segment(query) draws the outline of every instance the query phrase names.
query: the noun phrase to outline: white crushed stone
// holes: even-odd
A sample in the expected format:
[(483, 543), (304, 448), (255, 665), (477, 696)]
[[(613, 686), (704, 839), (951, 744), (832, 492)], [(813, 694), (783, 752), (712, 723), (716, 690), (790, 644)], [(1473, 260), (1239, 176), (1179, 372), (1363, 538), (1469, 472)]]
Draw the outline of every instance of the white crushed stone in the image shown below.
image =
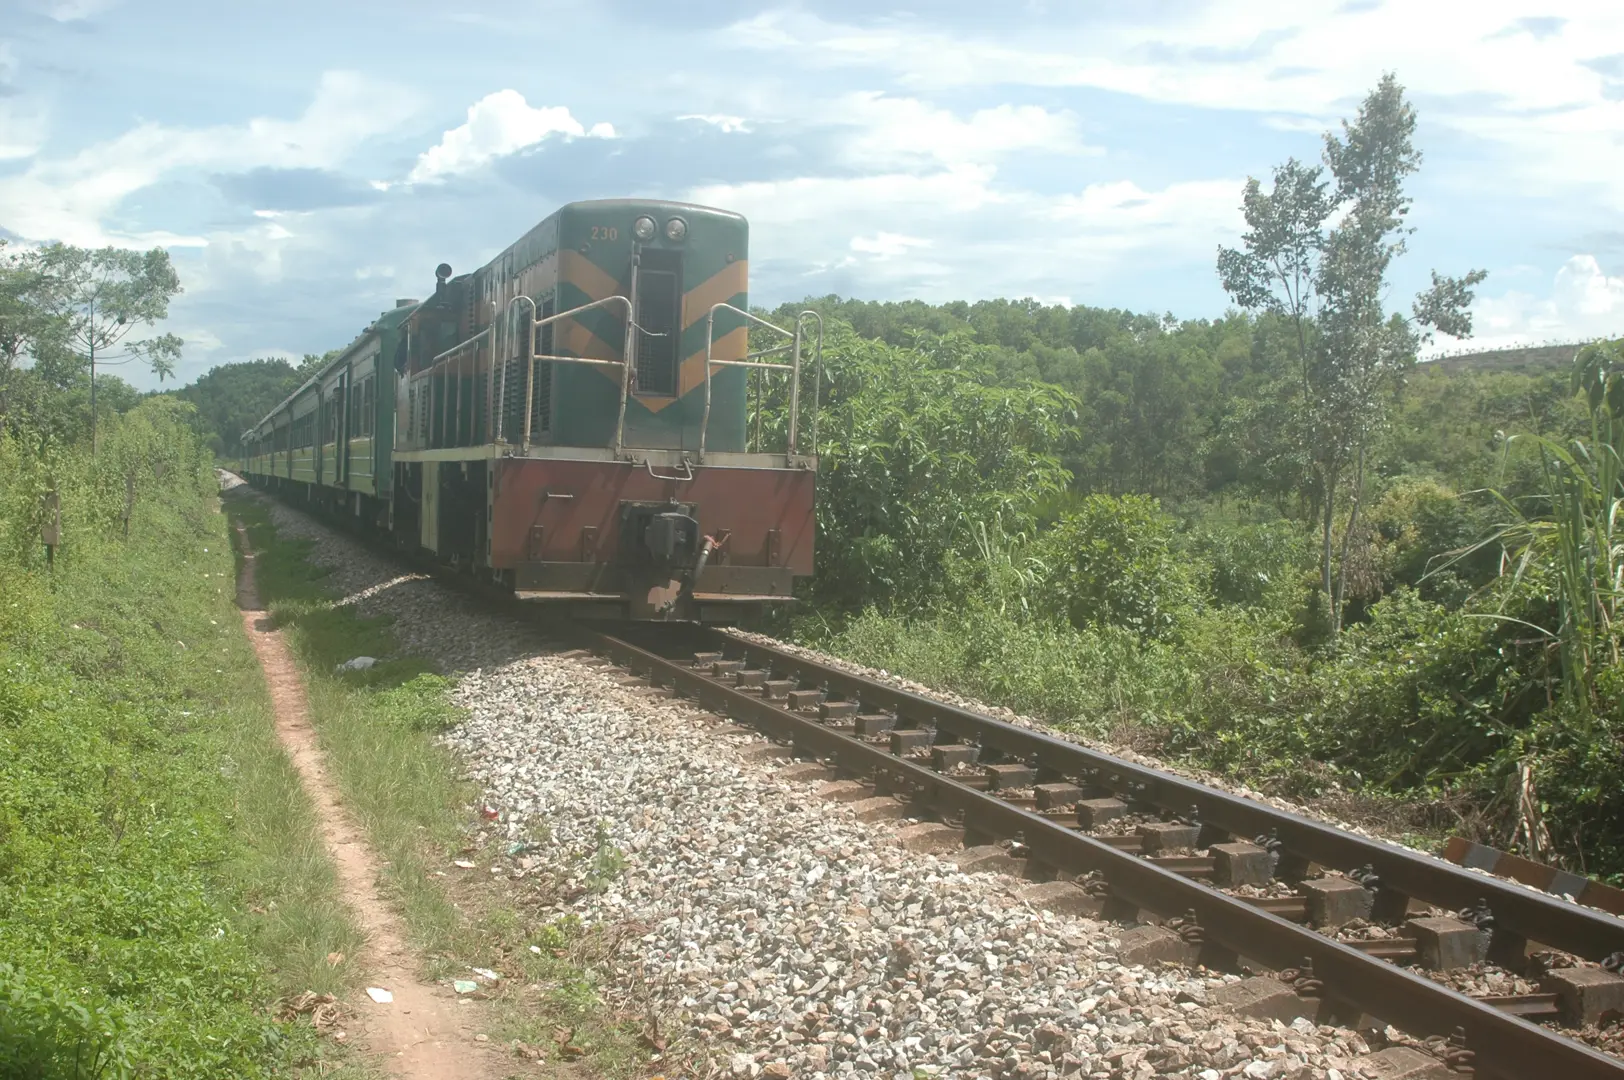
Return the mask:
[[(583, 888), (563, 890), (559, 910), (594, 925), (635, 926), (608, 992), (628, 993), (633, 982), (661, 1008), (677, 1012), (727, 1071), (737, 1078), (973, 1076), (1026, 1079), (1063, 1075), (1144, 1080), (1157, 1076), (1351, 1080), (1368, 1046), (1351, 1030), (1241, 1019), (1206, 1005), (1210, 993), (1236, 976), (1116, 964), (1112, 956), (1116, 925), (1033, 910), (1008, 877), (959, 874), (950, 858), (908, 853), (888, 840), (891, 826), (859, 824), (850, 808), (821, 800), (810, 783), (777, 780), (738, 753), (752, 739), (717, 728), (684, 702), (655, 700), (617, 685), (616, 674), (559, 654), (528, 629), (420, 576), (410, 575), (303, 515), (270, 501), (279, 535), (311, 540), (311, 561), (331, 570), (330, 586), (363, 616), (390, 616), (403, 647), (454, 674), (467, 719), (447, 736), (500, 814), (508, 836), (532, 845), (512, 873), (565, 868)], [(621, 866), (594, 881), (595, 856), (613, 848)]]
[(505, 813), (513, 837), (529, 824), (545, 825), (553, 862), (577, 858), (576, 884), (588, 885), (595, 852), (610, 844), (627, 858), (624, 870), (560, 908), (590, 923), (636, 924), (644, 931), (618, 974), (654, 988), (663, 1005), (682, 1009), (694, 1034), (712, 1041), (736, 1077), (952, 1075), (1033, 1078), (1061, 1075), (1138, 1078), (1203, 1074), (1305, 1078), (1349, 1071), (1366, 1044), (1352, 1031), (1245, 1020), (1206, 1007), (1209, 993), (1236, 977), (1121, 965), (1112, 960), (1116, 925), (1036, 911), (1019, 900), (1009, 878), (959, 873), (950, 856), (912, 855), (889, 841), (890, 826), (859, 824), (849, 808), (823, 802), (809, 783), (780, 781), (737, 755), (752, 737), (703, 731), (685, 703), (648, 700), (615, 684), (611, 675), (555, 655), (466, 675), (455, 696), (471, 715), (449, 738)]

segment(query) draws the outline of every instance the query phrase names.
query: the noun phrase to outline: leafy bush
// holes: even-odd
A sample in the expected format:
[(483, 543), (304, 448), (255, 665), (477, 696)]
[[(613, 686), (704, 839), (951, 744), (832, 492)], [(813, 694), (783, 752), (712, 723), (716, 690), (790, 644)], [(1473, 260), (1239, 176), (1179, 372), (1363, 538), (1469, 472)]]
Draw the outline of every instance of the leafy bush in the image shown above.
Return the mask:
[(1162, 512), (1156, 499), (1140, 495), (1120, 496), (1092, 495), (1041, 539), (1039, 548), (1051, 566), (1043, 600), (1049, 611), (1065, 616), (1074, 628), (1119, 627), (1149, 638), (1165, 637), (1173, 630), (1178, 612), (1199, 602), (1196, 579), (1190, 565), (1176, 550), (1174, 519)]
[(1076, 403), (1060, 390), (1043, 385), (1001, 386), (986, 368), (986, 354), (961, 337), (920, 341), (912, 349), (856, 338), (847, 327), (835, 326), (824, 356), (832, 383), (820, 441), (816, 598), (831, 609), (851, 611), (870, 603), (897, 604), (917, 610), (943, 596), (949, 555), (972, 550), (975, 527), (998, 521), (1016, 533), (1031, 526), (1036, 502), (1061, 489), (1068, 478), (1056, 455), (1066, 438), (1065, 418)]
[(1181, 551), (1209, 568), (1208, 586), (1213, 600), (1219, 604), (1261, 607), (1282, 611), (1293, 611), (1303, 598), (1303, 573), (1312, 571), (1313, 555), (1310, 536), (1302, 526), (1283, 520), (1245, 521), (1228, 520), (1211, 510), (1182, 538)]
[(1482, 509), (1437, 480), (1404, 476), (1397, 480), (1373, 504), (1364, 518), (1365, 546), (1359, 557), (1365, 566), (1362, 600), (1375, 600), (1401, 584), (1418, 589), (1423, 596), (1460, 605), (1472, 589), (1486, 585), (1496, 574), (1497, 551), (1481, 548), (1466, 559), (1451, 559), (1454, 552), (1474, 545), (1487, 531), (1488, 523)]
[(120, 1025), (104, 1004), (88, 1006), (60, 988), (34, 986), (9, 964), (0, 963), (0, 1075), (35, 1080), (120, 1080), (133, 1074), (118, 1039)]

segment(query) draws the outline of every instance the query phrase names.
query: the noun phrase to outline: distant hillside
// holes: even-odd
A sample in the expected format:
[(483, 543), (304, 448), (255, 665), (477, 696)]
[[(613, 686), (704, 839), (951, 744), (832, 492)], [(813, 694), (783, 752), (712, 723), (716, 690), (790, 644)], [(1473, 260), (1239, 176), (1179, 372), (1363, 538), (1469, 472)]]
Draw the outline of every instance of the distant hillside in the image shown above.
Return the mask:
[(1468, 370), (1489, 371), (1543, 371), (1567, 366), (1583, 343), (1563, 344), (1517, 347), (1451, 355), (1423, 361), (1423, 366), (1428, 369), (1452, 372)]

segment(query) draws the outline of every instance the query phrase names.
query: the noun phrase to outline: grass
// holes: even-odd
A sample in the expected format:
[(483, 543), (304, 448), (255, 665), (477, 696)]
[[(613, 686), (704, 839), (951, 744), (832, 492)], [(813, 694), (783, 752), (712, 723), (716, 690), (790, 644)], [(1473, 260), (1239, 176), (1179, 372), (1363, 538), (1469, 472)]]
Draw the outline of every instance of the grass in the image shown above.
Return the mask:
[[(51, 573), (34, 550), (0, 549), (0, 1075), (40, 1077), (359, 1076), (346, 1051), (321, 1041), (307, 1023), (280, 1019), (280, 1002), (301, 991), (345, 990), (347, 973), (326, 963), (329, 952), (352, 952), (360, 941), (337, 894), (309, 805), (275, 739), (267, 696), (234, 603), (232, 558), (202, 458), (145, 486), (124, 541), (121, 527), (92, 512), (105, 470), (70, 452), (48, 463), (63, 494), (64, 537)], [(15, 444), (0, 444), (0, 527), (16, 536), (17, 497), (34, 465)], [(116, 428), (104, 446), (104, 460), (118, 451)], [(171, 450), (186, 436), (168, 431)]]
[[(229, 514), (246, 528), (256, 556), (256, 578), (262, 601), (287, 637), (305, 677), (313, 725), (345, 804), (356, 814), (383, 866), (386, 894), (402, 914), (412, 943), (425, 959), (424, 976), (441, 981), (470, 977), (471, 967), (495, 968), (505, 978), (490, 994), (487, 1034), (495, 1041), (540, 1048), (548, 1060), (576, 1060), (598, 1076), (633, 1076), (645, 1071), (658, 1026), (641, 1007), (606, 1003), (598, 976), (619, 946), (613, 933), (540, 915), (568, 868), (515, 880), (490, 874), (488, 867), (513, 864), (506, 836), (478, 815), (476, 788), (460, 779), (458, 762), (435, 737), (459, 718), (449, 699), (451, 681), (434, 673), (424, 658), (404, 654), (386, 622), (337, 605), (324, 583), (327, 573), (306, 560), (309, 543), (278, 538), (264, 502), (243, 497), (229, 502)], [(600, 878), (619, 872), (619, 853), (603, 843), (585, 857)], [(338, 673), (336, 666), (360, 654), (381, 658), (367, 671)], [(472, 872), (452, 868), (454, 858), (477, 863)]]

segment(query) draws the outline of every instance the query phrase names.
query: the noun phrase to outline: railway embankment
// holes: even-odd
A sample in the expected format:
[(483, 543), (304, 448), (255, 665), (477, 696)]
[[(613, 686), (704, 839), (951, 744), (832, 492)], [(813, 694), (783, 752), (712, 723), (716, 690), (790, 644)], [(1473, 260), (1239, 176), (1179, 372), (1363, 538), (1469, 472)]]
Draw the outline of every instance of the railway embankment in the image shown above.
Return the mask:
[(321, 850), (315, 820), (272, 733), (268, 700), (234, 605), (232, 554), (209, 460), (185, 418), (159, 401), (103, 425), (100, 451), (0, 437), (0, 1075), (49, 1078), (337, 1075), (338, 1047), (282, 1014), (294, 994), (340, 991), (346, 974), (326, 960), (359, 944)]

